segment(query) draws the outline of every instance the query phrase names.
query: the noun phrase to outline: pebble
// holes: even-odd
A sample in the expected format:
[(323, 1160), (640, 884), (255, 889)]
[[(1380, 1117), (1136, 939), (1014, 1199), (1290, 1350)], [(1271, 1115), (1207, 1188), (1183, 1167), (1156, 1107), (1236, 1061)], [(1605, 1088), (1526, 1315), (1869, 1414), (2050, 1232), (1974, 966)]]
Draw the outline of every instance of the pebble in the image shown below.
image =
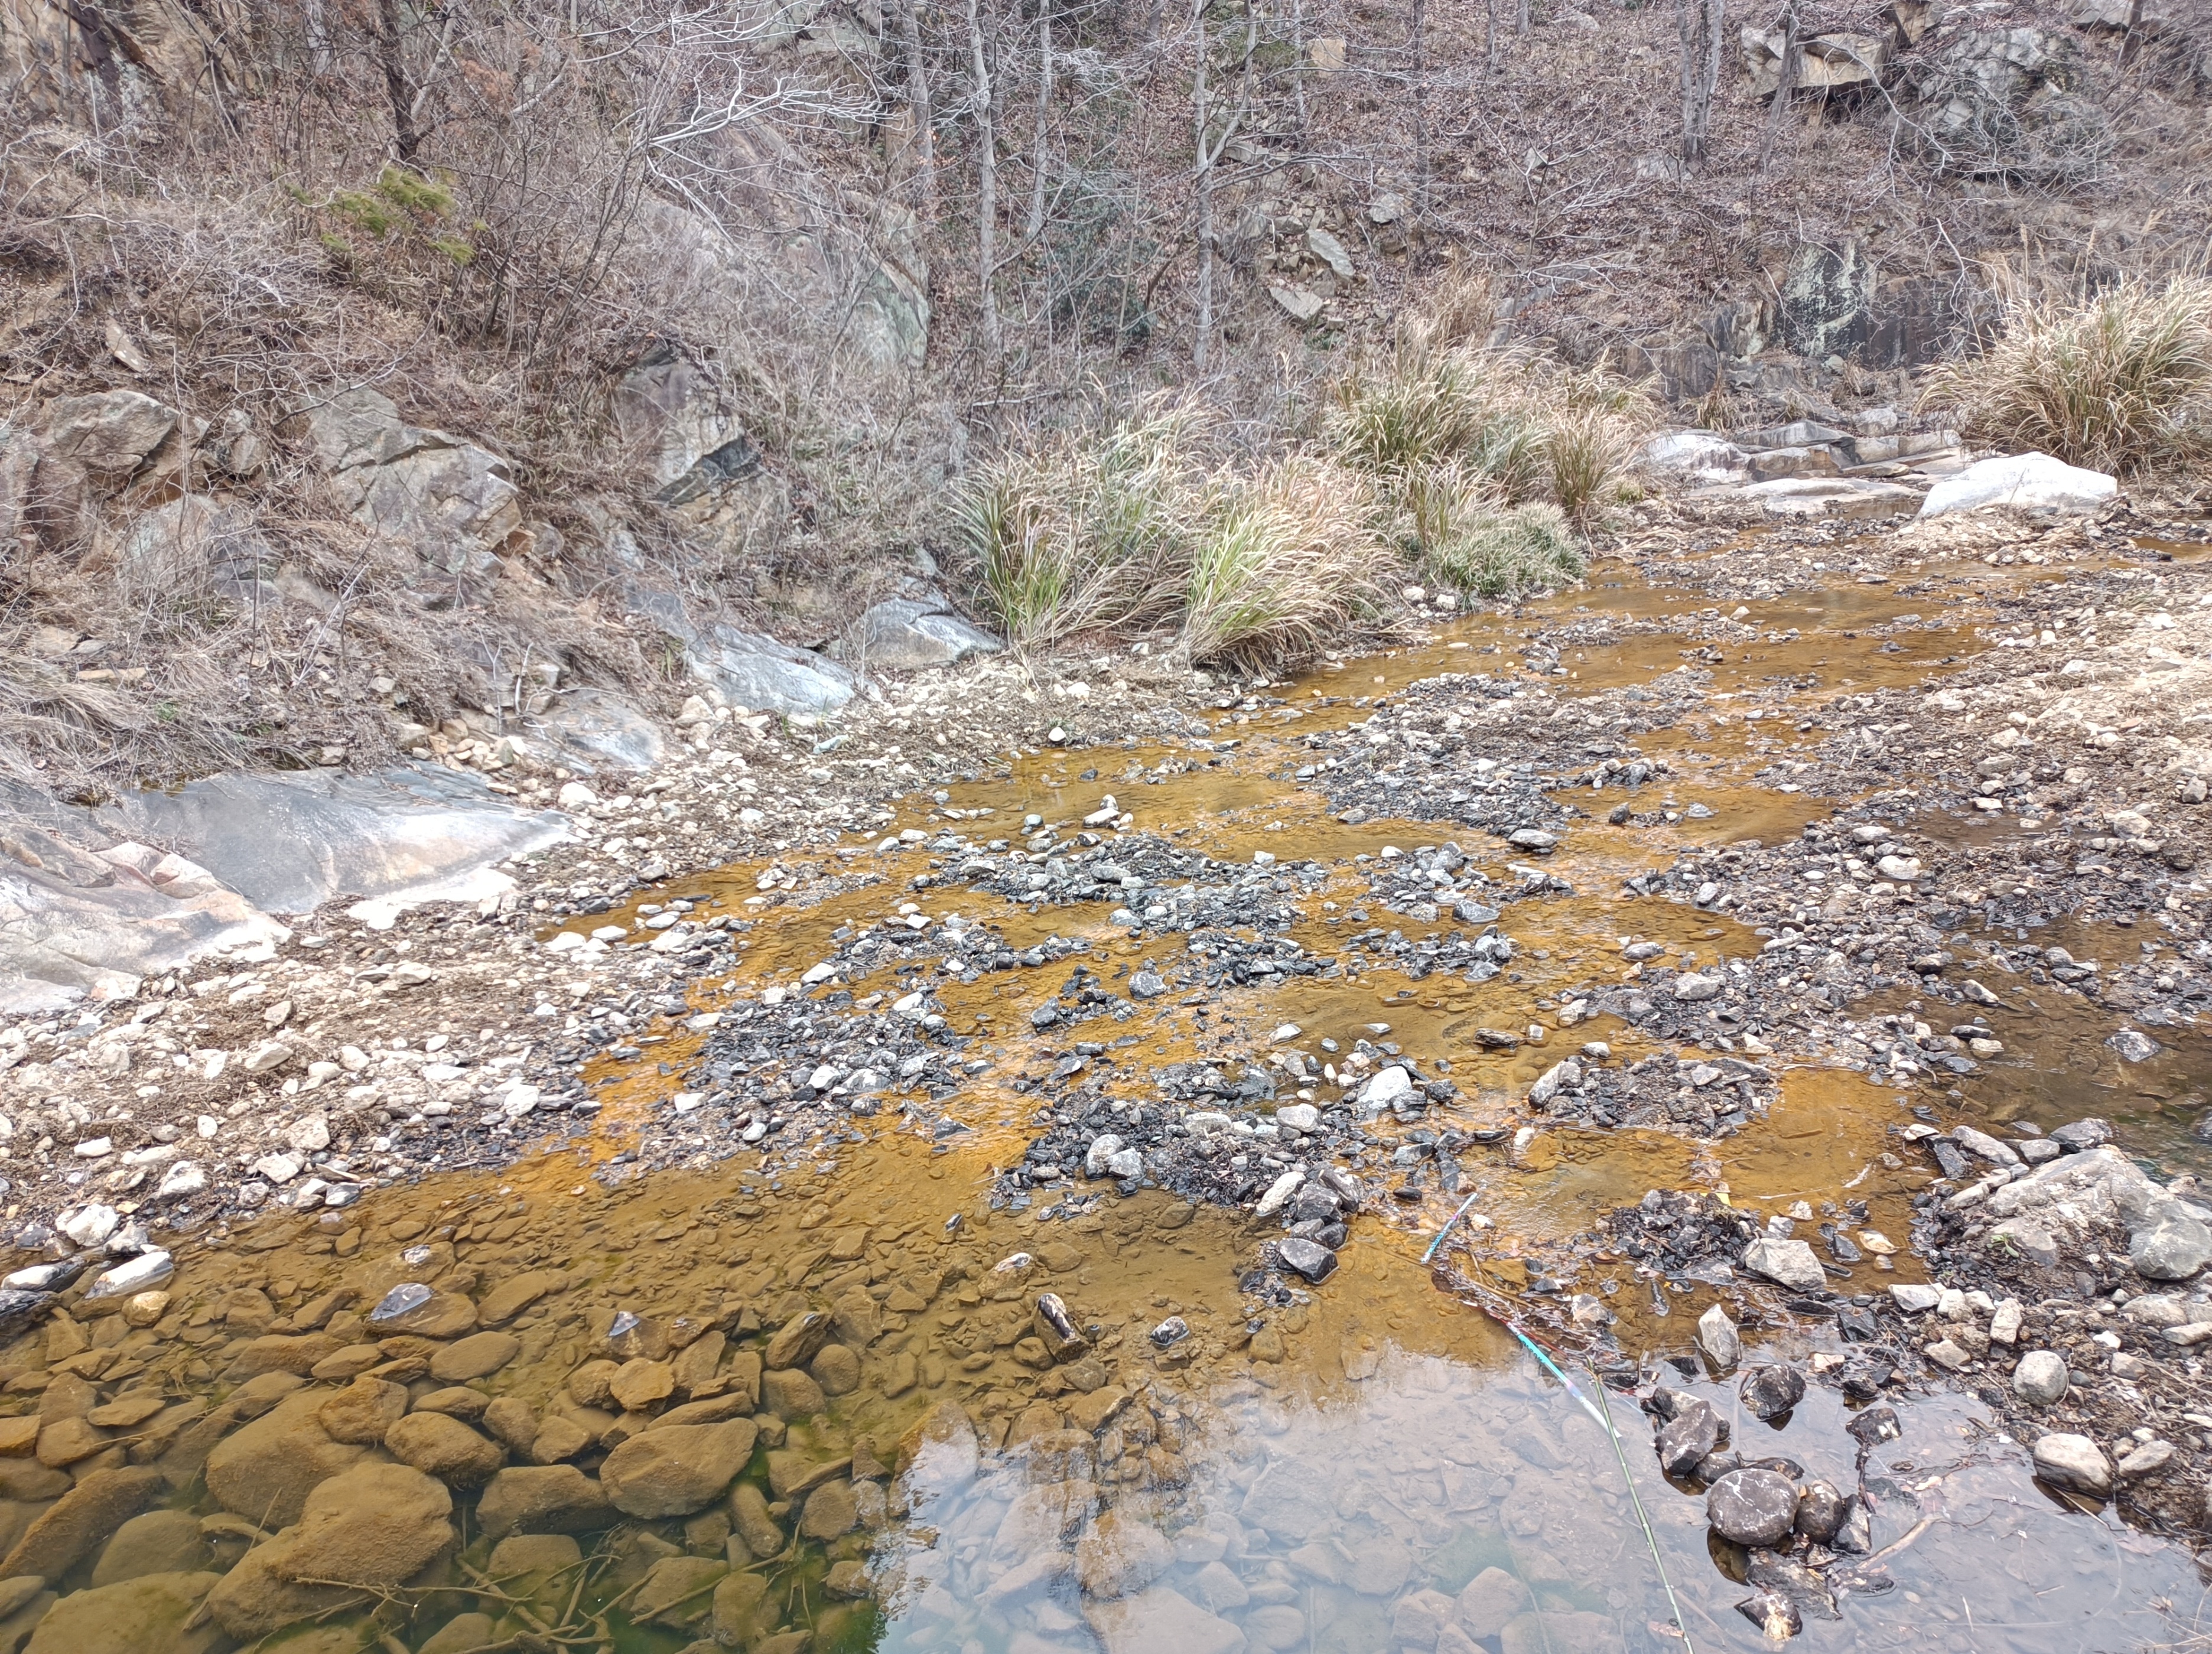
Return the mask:
[(1741, 1353), (1741, 1339), (1736, 1327), (1723, 1306), (1716, 1303), (1706, 1310), (1697, 1323), (1695, 1338), (1700, 1350), (1715, 1372), (1724, 1375), (1735, 1369)]
[(2070, 1433), (2057, 1433), (2042, 1436), (2033, 1444), (2033, 1458), (2036, 1475), (2053, 1485), (2097, 1498), (2109, 1497), (2113, 1485), (2113, 1468), (2105, 1453), (2088, 1437)]

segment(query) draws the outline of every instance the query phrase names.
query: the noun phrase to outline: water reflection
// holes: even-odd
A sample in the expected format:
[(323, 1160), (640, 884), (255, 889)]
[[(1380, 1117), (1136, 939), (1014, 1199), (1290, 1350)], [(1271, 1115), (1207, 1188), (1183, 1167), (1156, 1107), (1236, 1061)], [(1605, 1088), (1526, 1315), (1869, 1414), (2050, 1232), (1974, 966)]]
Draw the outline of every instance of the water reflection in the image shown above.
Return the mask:
[[(968, 1480), (911, 1485), (908, 1515), (878, 1542), (871, 1565), (886, 1589), (881, 1649), (920, 1654), (1264, 1650), (1354, 1654), (1389, 1648), (1518, 1653), (1678, 1648), (1668, 1599), (1606, 1434), (1528, 1359), (1482, 1363), (1370, 1341), (1352, 1352), (1338, 1384), (1309, 1376), (1275, 1387), (1245, 1378), (1150, 1389), (1122, 1414), (1120, 1434), (1174, 1443), (1188, 1470), (1182, 1486), (1132, 1487), (1051, 1431)], [(1976, 1402), (1933, 1396), (1909, 1408), (1904, 1437), (1860, 1456), (1838, 1401), (1817, 1389), (1777, 1429), (1749, 1419), (1726, 1385), (1692, 1384), (1730, 1418), (1743, 1452), (1796, 1460), (1806, 1475), (1863, 1493), (1881, 1563), (1854, 1571), (1863, 1589), (1841, 1594), (1833, 1619), (1807, 1618), (1804, 1647), (2074, 1650), (2142, 1646), (2162, 1628), (2154, 1599), (2195, 1595), (2188, 1559), (2103, 1520), (2059, 1510), (2028, 1481)], [(1697, 1647), (1751, 1650), (1771, 1645), (1735, 1606), (1747, 1596), (1744, 1554), (1708, 1538), (1703, 1499), (1667, 1487), (1648, 1451), (1649, 1426), (1628, 1400), (1611, 1399), (1662, 1559)]]

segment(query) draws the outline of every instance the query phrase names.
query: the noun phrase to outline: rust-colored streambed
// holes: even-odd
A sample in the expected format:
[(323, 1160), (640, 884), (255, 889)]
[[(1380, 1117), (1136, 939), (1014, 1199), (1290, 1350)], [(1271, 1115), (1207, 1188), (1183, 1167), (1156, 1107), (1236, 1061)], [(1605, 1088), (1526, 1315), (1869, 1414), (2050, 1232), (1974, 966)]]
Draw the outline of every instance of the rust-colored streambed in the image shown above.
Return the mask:
[[(946, 1022), (999, 1059), (944, 1108), (965, 1129), (940, 1140), (871, 1115), (803, 1146), (615, 1179), (607, 1161), (668, 1125), (658, 1109), (702, 1037), (670, 1023), (653, 1062), (596, 1069), (599, 1122), (495, 1175), (448, 1175), (311, 1218), (283, 1213), (180, 1243), (165, 1297), (52, 1321), (0, 1355), (0, 1535), (18, 1565), (0, 1588), (0, 1654), (198, 1654), (253, 1645), (299, 1654), (907, 1651), (963, 1654), (1233, 1654), (1236, 1650), (1586, 1654), (1680, 1646), (1654, 1544), (1695, 1647), (1753, 1649), (1765, 1639), (1737, 1611), (1742, 1554), (1708, 1540), (1704, 1501), (1662, 1479), (1634, 1404), (1575, 1374), (1620, 1428), (1626, 1466), (1596, 1420), (1491, 1321), (1433, 1280), (1422, 1249), (1462, 1200), (1477, 1215), (1443, 1254), (1464, 1274), (1525, 1286), (1524, 1249), (1583, 1232), (1650, 1189), (1702, 1190), (1764, 1214), (1865, 1204), (1858, 1225), (1903, 1237), (1921, 1174), (1892, 1153), (1890, 1092), (1855, 1073), (1789, 1069), (1772, 1106), (1729, 1138), (1561, 1128), (1468, 1164), (1465, 1183), (1358, 1218), (1329, 1280), (1255, 1312), (1238, 1280), (1274, 1225), (1158, 1191), (1017, 1208), (988, 1198), (1039, 1105), (1005, 1082), (1030, 1049), (1036, 986), (1016, 974), (942, 989)], [(1917, 680), (1978, 646), (1966, 576), (1935, 597), (1852, 584), (1745, 608), (1763, 639), (1726, 649), (1692, 733), (1668, 727), (1637, 741), (1675, 769), (1642, 791), (1674, 818), (1632, 836), (1567, 836), (1547, 867), (1578, 892), (1512, 909), (1517, 971), (1480, 984), (1371, 970), (1147, 1006), (1125, 1080), (1216, 1048), (1265, 1049), (1273, 1028), (1346, 1046), (1378, 1025), (1425, 1070), (1443, 1060), (1461, 1083), (1445, 1124), (1504, 1128), (1536, 1075), (1585, 1039), (1634, 1061), (1644, 1037), (1608, 1018), (1559, 1027), (1552, 990), (1620, 970), (1624, 937), (1713, 962), (1757, 952), (1761, 939), (1727, 916), (1612, 891), (1688, 845), (1793, 833), (1833, 804), (1754, 783), (1802, 739), (1795, 726), (1835, 696)], [(1839, 1397), (1820, 1385), (1773, 1426), (1742, 1413), (1732, 1385), (1675, 1374), (1732, 1420), (1736, 1444), (1868, 1493), (1886, 1576), (1802, 1630), (1808, 1647), (2077, 1651), (2151, 1644), (2197, 1591), (2188, 1554), (2045, 1495), (1979, 1403), (1960, 1393), (1900, 1405), (1902, 1435), (1859, 1448)], [(1111, 791), (1138, 827), (1232, 860), (1278, 851), (1336, 867), (1298, 921), (1317, 947), (1357, 899), (1353, 867), (1469, 831), (1399, 818), (1343, 822), (1284, 778), (1304, 737), (1441, 672), (1515, 672), (1522, 635), (1583, 612), (1647, 618), (1711, 607), (1603, 568), (1586, 591), (1447, 629), (1434, 644), (1328, 668), (1224, 714), (1209, 746), (1046, 751), (1017, 759), (1010, 779), (907, 799), (895, 824), (1020, 836), (1025, 817), (1074, 824)], [(684, 880), (680, 891), (762, 918), (738, 975), (694, 985), (693, 1010), (792, 991), (837, 927), (914, 909), (993, 925), (1011, 946), (1080, 936), (1101, 973), (1139, 962), (1105, 904), (1054, 909), (956, 888), (913, 891), (861, 848), (817, 859), (844, 886), (822, 902), (798, 900), (785, 864)], [(2079, 1009), (2006, 1028), (2015, 1076), (1980, 1099), (1990, 1117), (2058, 1116), (2109, 1075), (2092, 1017)], [(1630, 1358), (1680, 1356), (1718, 1286), (1674, 1295), (1620, 1269), (1607, 1291), (1614, 1336)], [(1682, 665), (1690, 638), (1647, 634), (1619, 647), (1566, 645), (1543, 677), (1559, 696), (1647, 682)], [(1783, 1317), (1746, 1336), (1801, 1363), (1836, 1354), (1835, 1331)], [(1918, 612), (1925, 629), (1888, 651), (1863, 630)], [(1918, 1278), (1910, 1253), (1869, 1262), (1872, 1281)], [(1484, 1028), (1517, 1030), (1512, 1050), (1475, 1045)], [(1469, 852), (1510, 878), (1504, 849)]]

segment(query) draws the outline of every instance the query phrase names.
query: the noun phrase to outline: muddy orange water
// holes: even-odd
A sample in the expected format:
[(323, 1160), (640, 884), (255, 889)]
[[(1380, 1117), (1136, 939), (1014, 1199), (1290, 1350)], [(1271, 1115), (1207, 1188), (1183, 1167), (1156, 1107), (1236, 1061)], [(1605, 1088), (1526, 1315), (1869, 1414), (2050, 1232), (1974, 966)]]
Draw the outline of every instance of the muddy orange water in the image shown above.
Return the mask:
[[(947, 1106), (972, 1131), (938, 1144), (877, 1116), (782, 1155), (607, 1181), (609, 1158), (653, 1131), (665, 1077), (596, 1072), (604, 1112), (588, 1135), (547, 1141), (504, 1173), (435, 1178), (312, 1218), (280, 1213), (183, 1246), (161, 1315), (58, 1323), (6, 1352), (0, 1412), (88, 1420), (85, 1456), (0, 1456), (0, 1539), (16, 1545), (86, 1468), (162, 1469), (161, 1510), (79, 1546), (45, 1587), (0, 1581), (11, 1614), (172, 1577), (196, 1610), (86, 1646), (190, 1654), (249, 1640), (237, 1583), (206, 1583), (299, 1513), (312, 1481), (347, 1455), (322, 1427), (342, 1383), (384, 1383), (496, 1444), (455, 1483), (454, 1533), (426, 1567), (363, 1594), (325, 1584), (269, 1645), (296, 1654), (883, 1650), (970, 1654), (1232, 1654), (1238, 1650), (1527, 1654), (1764, 1646), (1737, 1603), (1741, 1554), (1708, 1542), (1703, 1502), (1659, 1476), (1646, 1420), (1581, 1371), (1578, 1400), (1480, 1311), (1437, 1286), (1421, 1253), (1453, 1206), (1471, 1195), (1474, 1218), (1445, 1251), (1461, 1270), (1505, 1278), (1522, 1247), (1575, 1234), (1650, 1189), (1698, 1189), (1762, 1213), (1866, 1202), (1866, 1225), (1902, 1240), (1921, 1173), (1892, 1154), (1893, 1094), (1852, 1073), (1790, 1068), (1765, 1116), (1716, 1143), (1647, 1131), (1547, 1130), (1516, 1154), (1474, 1161), (1459, 1191), (1357, 1220), (1335, 1276), (1290, 1304), (1251, 1311), (1237, 1282), (1272, 1225), (1148, 1191), (1070, 1218), (990, 1207), (993, 1171), (1018, 1154), (1036, 1104), (985, 1078)], [(1889, 1581), (1804, 1624), (1807, 1647), (1960, 1651), (2126, 1649), (2166, 1638), (2165, 1604), (2194, 1612), (2197, 1573), (2186, 1554), (2045, 1496), (1978, 1402), (1959, 1394), (1903, 1405), (1904, 1435), (1871, 1450), (1865, 1482)], [(1523, 635), (1581, 614), (1655, 620), (1716, 606), (1604, 567), (1586, 588), (1270, 690), (1286, 705), (1224, 713), (1212, 751), (1154, 745), (1023, 756), (1007, 780), (906, 798), (897, 823), (1013, 837), (1027, 815), (1072, 823), (1114, 790), (1139, 827), (1234, 860), (1268, 848), (1336, 864), (1470, 834), (1417, 819), (1337, 823), (1281, 775), (1301, 734), (1363, 716), (1376, 699), (1441, 672), (1515, 670)], [(1924, 571), (1911, 596), (1858, 581), (1743, 607), (1759, 639), (1723, 649), (1694, 738), (1663, 730), (1639, 743), (1674, 759), (1669, 798), (1715, 813), (1585, 846), (1571, 831), (1550, 865), (1582, 891), (1604, 891), (1693, 843), (1795, 832), (1834, 803), (1753, 783), (1838, 695), (1917, 681), (1972, 650), (1990, 570)], [(1590, 895), (1523, 904), (1509, 916), (1520, 980), (1415, 982), (1386, 970), (1226, 991), (1208, 1006), (1210, 1039), (1256, 1049), (1279, 1023), (1346, 1043), (1376, 1023), (1425, 1069), (1451, 1058), (1461, 1126), (1497, 1123), (1560, 1049), (1598, 1037), (1629, 1060), (1652, 1048), (1607, 1019), (1503, 1055), (1472, 1049), (1474, 1027), (1549, 1028), (1540, 997), (1619, 964), (1622, 936), (1651, 937), (1713, 960), (1756, 952), (1761, 939), (1734, 921), (1662, 900)], [(675, 888), (768, 917), (735, 976), (694, 986), (694, 1009), (793, 983), (840, 925), (879, 921), (906, 902), (990, 923), (1017, 949), (1051, 933), (1088, 939), (1095, 959), (1135, 962), (1107, 905), (1044, 910), (963, 890), (913, 891), (868, 848), (690, 878)], [(2123, 1082), (2091, 1011), (2024, 1006), (1984, 1108), (1994, 1118), (2112, 1114), (2130, 1130), (2186, 1088), (2191, 1055)], [(1773, 1427), (1741, 1412), (1732, 1386), (1673, 1376), (1716, 1402), (1746, 1455), (1784, 1455), (1848, 1489), (1859, 1475), (1839, 1400), (1822, 1387)], [(1615, 647), (1562, 649), (1555, 695), (1644, 682), (1680, 666), (1693, 637), (1652, 631)], [(941, 992), (947, 1019), (1017, 1067), (1036, 986), (1005, 973)], [(695, 1432), (678, 1459), (750, 1445), (703, 1499), (627, 1470), (663, 1407), (681, 1403)], [(1632, 1355), (1679, 1356), (1715, 1288), (1673, 1296), (1629, 1285), (1605, 1306)], [(517, 1517), (518, 1467), (603, 1458), (628, 1510)], [(499, 1323), (466, 1362), (443, 1340), (388, 1336), (365, 1317), (396, 1285), (421, 1281), (459, 1318)], [(1163, 1063), (1198, 1051), (1189, 1007), (1157, 1000), (1139, 1031)], [(1775, 1355), (1806, 1361), (1841, 1347), (1788, 1318), (1747, 1331)], [(1063, 1300), (1081, 1341), (1054, 1361), (1035, 1305), (1046, 1291)], [(1352, 879), (1316, 890), (1299, 922), (1317, 940), (1355, 893)], [(700, 1037), (671, 1024), (655, 1053), (678, 1073)], [(323, 1555), (313, 1579), (357, 1580), (371, 1560)], [(260, 1416), (214, 1449), (209, 1408)], [(1919, 615), (1894, 650), (1864, 630)], [(1150, 1332), (1174, 1317), (1189, 1334), (1163, 1350)], [(861, 883), (817, 901), (813, 873)]]

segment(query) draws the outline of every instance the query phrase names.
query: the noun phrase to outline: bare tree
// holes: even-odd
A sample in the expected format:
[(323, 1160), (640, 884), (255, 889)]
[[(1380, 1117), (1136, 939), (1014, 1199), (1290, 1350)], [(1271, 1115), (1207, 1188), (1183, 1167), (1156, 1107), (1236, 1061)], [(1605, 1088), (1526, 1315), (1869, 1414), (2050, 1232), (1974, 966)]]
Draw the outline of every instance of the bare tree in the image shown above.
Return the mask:
[(1678, 0), (1682, 98), (1681, 158), (1686, 167), (1698, 167), (1705, 159), (1713, 100), (1718, 83), (1725, 0)]
[(1309, 123), (1306, 81), (1306, 51), (1304, 39), (1304, 0), (1291, 0), (1292, 58), (1292, 82), (1297, 132), (1302, 142), (1306, 137)]
[(1796, 0), (1786, 0), (1782, 22), (1782, 40), (1780, 60), (1777, 70), (1778, 78), (1767, 119), (1762, 131), (1757, 167), (1762, 175), (1770, 169), (1782, 129), (1787, 119), (1797, 82), (1802, 52)]
[(993, 83), (977, 0), (967, 0), (966, 15), (974, 85), (971, 94), (978, 154), (977, 255), (981, 343), (987, 356), (994, 361), (1002, 354), (1002, 337), (995, 297), (997, 193), (996, 141)]
[(936, 217), (936, 174), (932, 99), (920, 25), (918, 0), (898, 0), (897, 18), (905, 58), (905, 92), (913, 131), (909, 145), (916, 208), (925, 224), (933, 223)]
[(1245, 37), (1240, 58), (1240, 87), (1237, 104), (1217, 137), (1211, 132), (1214, 105), (1209, 75), (1210, 43), (1206, 26), (1206, 0), (1193, 0), (1193, 20), (1196, 39), (1193, 80), (1197, 209), (1197, 316), (1193, 361), (1194, 368), (1202, 373), (1208, 368), (1212, 325), (1212, 293), (1216, 246), (1213, 192), (1218, 162), (1250, 109), (1251, 68), (1258, 35), (1257, 19), (1247, 0)]
[(420, 148), (420, 132), (416, 122), (417, 98), (406, 67), (398, 0), (378, 0), (376, 46), (379, 65), (384, 80), (394, 125), (394, 150), (400, 161), (412, 163)]
[(1426, 65), (1425, 58), (1426, 0), (1412, 0), (1411, 23), (1410, 72), (1413, 105), (1415, 214), (1425, 215), (1429, 204), (1430, 184)]
[(1034, 243), (1042, 232), (1046, 217), (1048, 125), (1054, 75), (1051, 25), (1051, 0), (1041, 0), (1038, 21), (1039, 58), (1035, 124), (1031, 163), (1031, 193), (1024, 243)]

